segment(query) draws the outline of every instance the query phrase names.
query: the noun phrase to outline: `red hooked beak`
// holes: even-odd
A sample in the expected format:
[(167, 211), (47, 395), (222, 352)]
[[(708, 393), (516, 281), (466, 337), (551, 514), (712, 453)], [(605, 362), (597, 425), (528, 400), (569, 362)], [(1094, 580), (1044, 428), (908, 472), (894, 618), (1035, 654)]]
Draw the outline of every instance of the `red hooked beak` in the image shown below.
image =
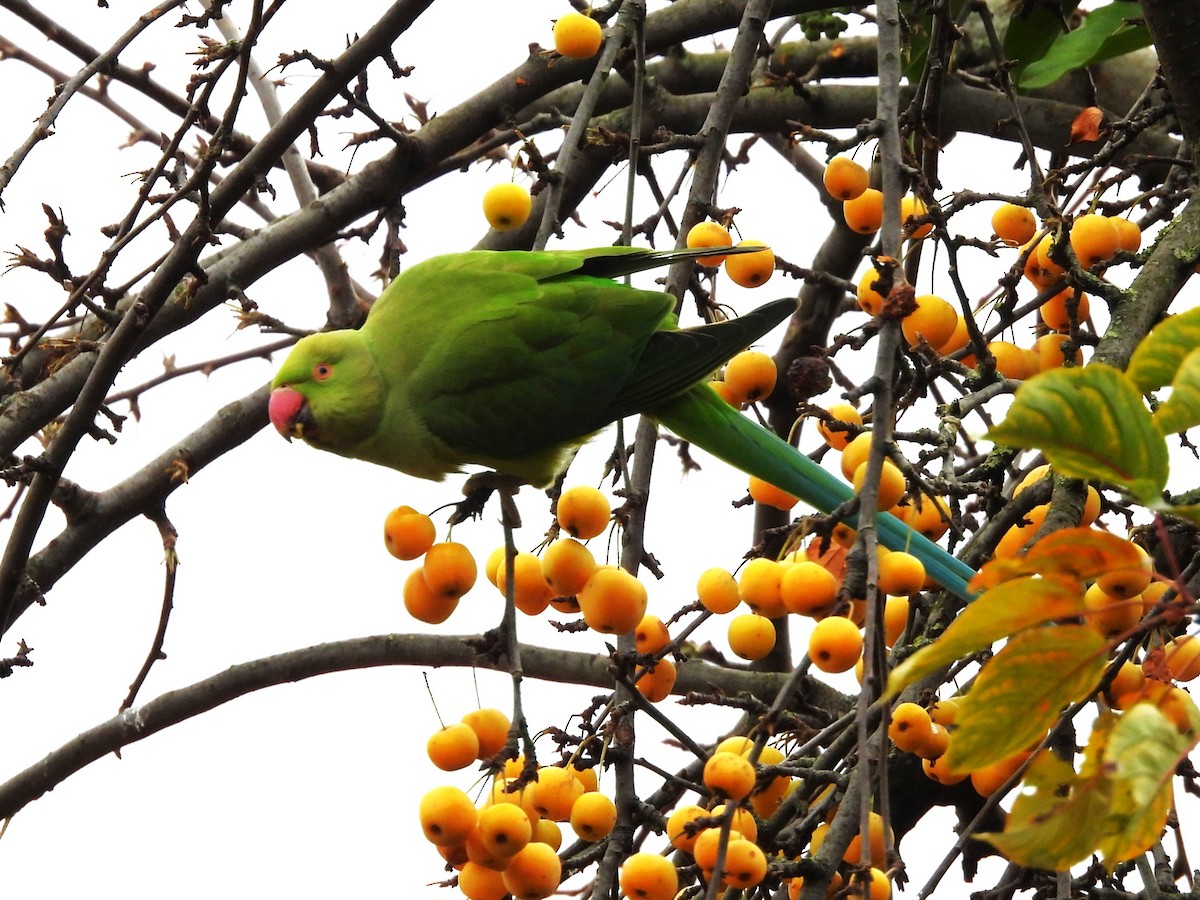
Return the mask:
[(302, 414), (307, 408), (304, 396), (294, 389), (285, 386), (273, 390), (270, 396), (268, 408), (269, 419), (278, 432), (290, 441), (292, 437), (303, 437), (304, 423), (301, 418)]

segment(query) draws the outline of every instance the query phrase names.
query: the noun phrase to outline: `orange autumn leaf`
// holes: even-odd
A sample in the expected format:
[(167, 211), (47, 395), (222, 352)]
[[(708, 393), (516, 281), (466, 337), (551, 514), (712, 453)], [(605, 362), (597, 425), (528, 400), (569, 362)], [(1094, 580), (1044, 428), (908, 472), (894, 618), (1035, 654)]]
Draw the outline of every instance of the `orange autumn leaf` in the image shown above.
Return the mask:
[(1100, 135), (1100, 127), (1103, 121), (1103, 111), (1099, 108), (1092, 105), (1083, 109), (1072, 122), (1068, 146), (1080, 142), (1099, 140)]

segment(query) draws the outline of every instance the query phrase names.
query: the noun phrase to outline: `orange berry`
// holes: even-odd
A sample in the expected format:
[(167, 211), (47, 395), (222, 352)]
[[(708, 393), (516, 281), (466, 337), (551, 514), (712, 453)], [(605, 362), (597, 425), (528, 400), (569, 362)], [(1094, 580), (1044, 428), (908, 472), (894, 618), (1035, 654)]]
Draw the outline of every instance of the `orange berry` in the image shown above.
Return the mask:
[(619, 878), (620, 888), (623, 894), (631, 900), (673, 900), (679, 890), (677, 869), (673, 861), (658, 854), (646, 852), (639, 852), (631, 855), (622, 863)]
[(545, 844), (531, 842), (512, 857), (509, 865), (502, 873), (504, 885), (516, 900), (542, 900), (556, 892), (561, 878), (561, 863), (554, 849)]
[(1143, 613), (1141, 597), (1137, 596), (1122, 599), (1108, 595), (1097, 583), (1088, 588), (1083, 599), (1085, 621), (1091, 628), (1102, 636), (1110, 638), (1126, 633), (1136, 625)]
[(961, 698), (951, 699), (947, 698), (935, 701), (929, 711), (933, 722), (944, 727), (954, 724), (960, 710)]
[[(732, 246), (732, 238), (728, 230), (718, 223), (709, 221), (702, 221), (693, 226), (689, 231), (686, 238), (686, 246), (691, 249)], [(728, 257), (723, 255), (714, 255), (697, 260), (703, 265), (716, 267)]]
[(476, 826), (477, 809), (465, 792), (456, 787), (444, 785), (433, 788), (422, 797), (419, 806), (419, 819), (426, 838), (432, 843), (440, 845), (453, 845), (463, 843)]
[(508, 893), (503, 881), (503, 877), (501, 872), (468, 860), (463, 866), (459, 874), (459, 889), (470, 900), (502, 900)]
[[(885, 828), (882, 816), (872, 810), (868, 815), (868, 838), (872, 861), (883, 862), (886, 852), (886, 846), (892, 836), (891, 829)], [(843, 855), (843, 861), (853, 865), (860, 865), (863, 861), (862, 836), (861, 832), (852, 838)]]
[(558, 822), (563, 822), (569, 820), (572, 804), (584, 793), (582, 783), (565, 768), (556, 766), (539, 767), (537, 780), (530, 786), (533, 793), (533, 806), (540, 816)]
[(666, 834), (672, 845), (677, 849), (688, 853), (692, 852), (700, 829), (689, 829), (688, 825), (698, 819), (706, 817), (710, 814), (704, 808), (694, 804), (689, 804), (676, 808), (667, 819), (666, 828)]
[[(1126, 660), (1119, 668), (1107, 688), (1107, 695), (1109, 699), (1121, 698), (1122, 696), (1135, 695), (1142, 690), (1146, 682), (1146, 677), (1141, 665), (1130, 660)], [(1115, 702), (1113, 704), (1115, 708), (1123, 708)]]
[[(1037, 360), (1037, 366), (1039, 372), (1061, 367), (1067, 364), (1069, 358), (1064, 352), (1064, 346), (1070, 344), (1067, 336), (1058, 332), (1051, 332), (1037, 338), (1034, 343), (1033, 352)], [(1083, 361), (1082, 350), (1077, 346), (1074, 352), (1073, 361), (1074, 365), (1082, 365)]]
[(798, 502), (799, 498), (755, 476), (749, 476), (749, 493), (754, 501), (784, 511), (792, 509)]
[(477, 578), (477, 567), (473, 556), (466, 546), (456, 542), (446, 541), (434, 545), (427, 551), (421, 571), (428, 587), (435, 595), (448, 599), (456, 599), (462, 596), (472, 588)]
[(1026, 351), (1007, 341), (996, 340), (988, 343), (987, 348), (995, 359), (997, 372), (1007, 378), (1015, 380), (1023, 380), (1034, 374), (1030, 370), (1030, 361)]
[(850, 874), (847, 891), (848, 895), (865, 900), (888, 900), (891, 896), (891, 885), (885, 872), (875, 867), (870, 867), (865, 873), (856, 871)]
[(545, 580), (556, 596), (567, 597), (577, 594), (598, 567), (591, 552), (582, 544), (571, 538), (562, 538), (550, 544), (546, 549), (541, 559), (541, 569)]
[[(888, 510), (895, 506), (903, 497), (907, 487), (904, 476), (898, 467), (889, 459), (884, 459), (882, 465), (879, 481), (877, 501), (877, 510)], [(867, 462), (863, 462), (855, 471), (851, 479), (855, 492), (860, 493), (867, 474)]]
[(711, 380), (706, 384), (715, 392), (728, 404), (736, 408), (740, 408), (743, 402), (723, 380)]
[(1128, 219), (1120, 217), (1113, 217), (1111, 221), (1118, 234), (1119, 248), (1135, 254), (1140, 249), (1142, 236), (1139, 228), (1135, 223)]
[(760, 557), (749, 561), (743, 566), (738, 579), (739, 597), (754, 611), (767, 617), (779, 617), (786, 612), (781, 598), (780, 589), (784, 568), (777, 560)]
[(812, 615), (827, 612), (835, 603), (840, 585), (837, 579), (829, 570), (817, 563), (810, 560), (800, 560), (785, 567), (780, 582), (780, 595), (784, 606), (790, 612), (803, 615)]
[(772, 251), (759, 241), (743, 240), (736, 245), (740, 247), (762, 247), (760, 251), (726, 256), (724, 263), (725, 272), (734, 283), (747, 288), (757, 287), (767, 282), (774, 272), (775, 258)]
[(777, 379), (777, 370), (774, 360), (767, 354), (760, 351), (747, 350), (737, 354), (726, 364), (724, 375), (724, 383), (743, 402), (761, 399), (770, 394), (774, 387)]
[(634, 630), (645, 614), (648, 600), (645, 586), (634, 576), (622, 569), (613, 567), (600, 567), (591, 577), (582, 589), (576, 594), (584, 621), (595, 631), (610, 634), (626, 634)]
[(856, 296), (859, 307), (869, 315), (876, 316), (880, 314), (886, 301), (886, 296), (878, 291), (874, 285), (878, 284), (881, 277), (872, 265), (864, 273), (857, 285)]
[(728, 625), (727, 638), (731, 651), (740, 658), (753, 661), (766, 657), (776, 645), (776, 630), (772, 621), (765, 616), (751, 613), (740, 615), (732, 619)]
[(462, 722), (474, 732), (478, 741), (477, 759), (488, 760), (501, 750), (507, 742), (511, 724), (507, 715), (499, 709), (491, 708), (481, 708), (469, 712), (463, 716)]
[(715, 753), (706, 761), (703, 771), (703, 782), (710, 791), (720, 792), (731, 800), (740, 801), (749, 795), (754, 786), (756, 778), (753, 765), (744, 757), (739, 754), (726, 751), (720, 751)]
[[(966, 319), (956, 311), (957, 317), (954, 330), (950, 338), (936, 349), (940, 356), (951, 356), (968, 345), (970, 337)], [(974, 367), (975, 363), (973, 356), (967, 355), (962, 361), (964, 365)]]
[(1154, 610), (1166, 592), (1171, 586), (1170, 582), (1162, 581), (1152, 581), (1150, 585), (1142, 592), (1141, 597), (1144, 614)]
[(636, 679), (635, 686), (645, 699), (652, 703), (660, 702), (669, 696), (677, 678), (677, 668), (671, 659), (663, 658), (655, 662), (652, 667)]
[(888, 596), (885, 601), (884, 614), (885, 646), (892, 647), (901, 636), (908, 623), (910, 604), (907, 596)]
[(928, 739), (913, 750), (915, 754), (929, 760), (942, 758), (949, 746), (950, 734), (946, 727), (935, 721), (931, 729)]
[[(1076, 290), (1072, 288), (1067, 288), (1053, 296), (1040, 306), (1039, 311), (1042, 320), (1048, 328), (1054, 331), (1064, 332), (1068, 331), (1071, 323), (1070, 306), (1076, 294)], [(1090, 303), (1086, 293), (1079, 292), (1076, 311), (1075, 322), (1084, 322), (1090, 314)]]
[(915, 297), (917, 308), (901, 321), (902, 332), (910, 347), (916, 347), (923, 338), (930, 347), (936, 349), (946, 344), (953, 335), (958, 324), (959, 316), (954, 306), (937, 295), (928, 294)]
[(582, 785), (585, 793), (592, 792), (598, 790), (598, 773), (594, 767), (577, 768), (573, 763), (568, 763), (566, 768)]
[(946, 786), (957, 784), (963, 781), (968, 777), (968, 773), (953, 773), (947, 770), (946, 766), (941, 756), (931, 759), (923, 756), (922, 767), (924, 773), (929, 779)]
[(585, 793), (578, 797), (572, 806), (569, 820), (573, 830), (582, 840), (594, 843), (608, 836), (616, 822), (617, 812), (614, 802), (606, 795), (595, 791)]
[(843, 215), (846, 225), (852, 230), (861, 234), (872, 234), (878, 231), (882, 223), (883, 209), (883, 196), (881, 191), (868, 187), (858, 196), (843, 203)]
[(910, 702), (905, 702), (897, 705), (893, 711), (887, 734), (897, 748), (904, 752), (914, 753), (928, 742), (932, 734), (933, 723), (927, 710), (918, 704)]
[(476, 761), (479, 750), (479, 740), (474, 730), (466, 724), (459, 722), (441, 728), (427, 740), (427, 756), (440, 769), (447, 771), (462, 769)]
[[(543, 573), (542, 561), (532, 553), (519, 551), (514, 558), (512, 566), (513, 578), (513, 598), (515, 607), (527, 615), (537, 615), (545, 610), (555, 593), (547, 582)], [(496, 585), (499, 591), (507, 596), (509, 579), (507, 565), (503, 563), (498, 568), (496, 574)]]
[(600, 23), (586, 15), (573, 11), (564, 14), (556, 20), (553, 30), (555, 50), (565, 57), (579, 59), (591, 58), (598, 52), (603, 41), (603, 31)]
[(824, 186), (831, 197), (843, 201), (852, 200), (861, 195), (869, 186), (869, 173), (864, 167), (848, 157), (838, 156), (829, 161), (824, 171), (823, 178)]
[(842, 616), (829, 616), (816, 623), (809, 640), (809, 657), (813, 664), (822, 671), (829, 673), (838, 673), (851, 670), (861, 656), (863, 641), (859, 628), (849, 619)]
[(1049, 252), (1054, 243), (1055, 238), (1053, 234), (1047, 233), (1031, 249), (1026, 259), (1024, 270), (1025, 277), (1040, 288), (1050, 287), (1060, 279), (1065, 272), (1064, 268), (1049, 257)]
[(759, 884), (766, 875), (768, 864), (765, 853), (754, 843), (744, 837), (739, 839), (730, 839), (726, 849), (723, 884), (728, 887), (738, 889), (750, 888)]
[(701, 604), (712, 613), (721, 614), (731, 612), (741, 602), (737, 583), (729, 571), (719, 567), (712, 567), (703, 572), (697, 582), (697, 596)]
[(445, 598), (434, 593), (429, 589), (422, 571), (418, 568), (409, 573), (403, 586), (402, 593), (403, 601), (406, 611), (414, 618), (427, 624), (439, 624), (447, 619), (454, 611), (458, 603), (458, 597)]
[(1028, 751), (1019, 751), (1013, 755), (984, 766), (971, 772), (969, 776), (973, 787), (982, 796), (986, 797), (998, 791), (1026, 761), (1033, 754)]
[[(852, 432), (845, 430), (834, 430), (829, 423), (822, 420), (817, 420), (817, 429), (828, 446), (836, 450), (844, 450), (847, 444), (851, 440)], [(826, 411), (836, 421), (856, 426), (861, 427), (863, 422), (861, 415), (852, 404), (844, 402), (831, 404)]]
[(635, 629), (634, 634), (636, 651), (642, 654), (656, 654), (665, 649), (670, 643), (670, 636), (666, 626), (659, 617), (652, 615), (645, 615)]
[(895, 551), (881, 556), (878, 561), (878, 588), (886, 594), (908, 596), (918, 591), (924, 586), (926, 575), (924, 564), (916, 556), (902, 551)]
[(907, 195), (901, 198), (901, 205), (900, 220), (905, 237), (915, 240), (921, 240), (928, 236), (933, 230), (933, 223), (928, 221), (918, 225), (915, 220), (920, 219), (927, 215), (928, 211), (927, 205), (921, 198), (911, 195)]
[(1174, 638), (1164, 646), (1165, 664), (1173, 679), (1182, 682), (1190, 682), (1200, 675), (1200, 639), (1193, 635), (1182, 635)]
[(1096, 585), (1107, 594), (1115, 598), (1128, 599), (1140, 594), (1150, 585), (1153, 575), (1153, 564), (1145, 550), (1136, 544), (1132, 544), (1140, 558), (1140, 564), (1130, 568), (1116, 570), (1104, 573), (1096, 579)]
[(431, 519), (408, 506), (400, 506), (389, 513), (385, 519), (384, 528), (385, 544), (390, 554), (401, 560), (411, 560), (420, 557), (433, 545), (436, 535), (436, 529)]
[(1037, 227), (1035, 217), (1029, 209), (1010, 203), (1003, 203), (992, 213), (991, 224), (995, 236), (1009, 246), (1014, 247), (1028, 243), (1036, 233)]
[(1112, 258), (1120, 244), (1120, 237), (1110, 218), (1094, 213), (1089, 213), (1076, 218), (1072, 224), (1069, 240), (1077, 258), (1082, 266), (1089, 269)]
[(526, 188), (511, 182), (504, 182), (488, 188), (483, 198), (483, 209), (485, 217), (494, 230), (503, 231), (519, 228), (528, 219), (532, 209), (532, 200), (529, 192)]
[(870, 431), (864, 431), (849, 441), (842, 451), (840, 462), (842, 473), (847, 480), (851, 480), (855, 471), (866, 461), (870, 452), (870, 446), (872, 437)]
[(488, 806), (479, 812), (477, 825), (480, 841), (484, 848), (494, 856), (503, 859), (513, 856), (529, 843), (532, 838), (532, 824), (529, 817), (519, 805), (502, 803)]
[(577, 485), (563, 491), (558, 500), (556, 514), (559, 525), (573, 537), (585, 540), (598, 536), (608, 527), (611, 516), (611, 510), (607, 498), (598, 489), (585, 485)]
[(914, 499), (908, 501), (898, 509), (897, 517), (915, 531), (936, 542), (949, 528), (951, 515), (949, 507), (942, 498), (920, 494)]

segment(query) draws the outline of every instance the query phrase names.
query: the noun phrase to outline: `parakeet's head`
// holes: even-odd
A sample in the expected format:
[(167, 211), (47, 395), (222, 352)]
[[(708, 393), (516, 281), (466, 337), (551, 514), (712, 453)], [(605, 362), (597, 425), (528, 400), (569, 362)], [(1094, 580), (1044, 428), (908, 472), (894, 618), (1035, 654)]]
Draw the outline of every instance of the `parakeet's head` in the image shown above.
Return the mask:
[(298, 437), (315, 447), (350, 456), (357, 445), (375, 434), (383, 411), (384, 385), (368, 347), (358, 331), (344, 330), (310, 335), (299, 341), (273, 379), (268, 411), (272, 424), (286, 438)]

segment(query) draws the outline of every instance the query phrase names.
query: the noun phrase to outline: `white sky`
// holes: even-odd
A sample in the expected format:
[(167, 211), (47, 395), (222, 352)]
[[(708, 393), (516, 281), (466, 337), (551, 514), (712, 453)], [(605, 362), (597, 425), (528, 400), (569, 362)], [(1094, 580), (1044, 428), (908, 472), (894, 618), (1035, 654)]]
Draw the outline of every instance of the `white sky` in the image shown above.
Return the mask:
[[(257, 894), (446, 897), (458, 894), (420, 887), (442, 877), (441, 861), (416, 828), (416, 803), (428, 785), (445, 780), (468, 787), (473, 773), (440, 774), (424, 757), (424, 740), (439, 724), (422, 680), (426, 674), (443, 717), (452, 721), (476, 705), (509, 707), (508, 676), (394, 668), (324, 677), (242, 698), (91, 765), (17, 815), (0, 841), (0, 870), (9, 889), (33, 896), (201, 897)], [(166, 651), (140, 694), (144, 701), (247, 660), (330, 640), (413, 629), (398, 599), (409, 566), (388, 557), (379, 536), (384, 514), (402, 502), (428, 511), (458, 497), (458, 481), (434, 485), (285, 442), (267, 430), (178, 489), (167, 504), (182, 560)], [(148, 647), (159, 615), (163, 573), (158, 532), (138, 519), (109, 539), (12, 629), (0, 656), (20, 637), (33, 647), (36, 665), (0, 683), (0, 778), (6, 778), (115, 712)], [(36, 149), (4, 196), (0, 249), (22, 244), (42, 254), (40, 202), (64, 209), (72, 234), (66, 247), (77, 270), (88, 269), (107, 242), (97, 230), (127, 207), (137, 187), (129, 173), (145, 168), (156, 153), (150, 146), (118, 151), (128, 129), (86, 100), (78, 98), (58, 122), (56, 135)], [(520, 4), (437, 3), (396, 47), (397, 60), (417, 69), (398, 84), (373, 71), (371, 99), (392, 119), (405, 115), (404, 90), (442, 111), (521, 62), (531, 41), (550, 43), (550, 20), (567, 9), (566, 3), (528, 0)], [(665, 617), (690, 599), (695, 576), (709, 565), (735, 566), (748, 546), (751, 512), (728, 508), (744, 491), (744, 480), (715, 461), (683, 480), (663, 449), (647, 543), (667, 569), (668, 579), (650, 586), (651, 610)], [(152, 457), (225, 404), (269, 379), (273, 366), (259, 360), (210, 376), (181, 379), (142, 398), (142, 421), (129, 420), (116, 448), (83, 447), (67, 474), (87, 488), (103, 489)], [(762, 146), (724, 188), (723, 205), (739, 205), (744, 236), (767, 240), (794, 263), (809, 264), (823, 232), (814, 192), (789, 175), (773, 152)], [(408, 261), (469, 247), (485, 230), (478, 202), (485, 187), (508, 172), (473, 170), (406, 197)], [(323, 57), (340, 53), (347, 34), (365, 31), (384, 3), (341, 3), (331, 27), (328, 4), (291, 0), (258, 60), (268, 67), (279, 53), (304, 47)], [(235, 330), (234, 316), (218, 313), (130, 365), (118, 385), (131, 386), (160, 371), (161, 352), (184, 365), (270, 340)], [(314, 328), (324, 319), (325, 294), (311, 264), (300, 260), (261, 280), (248, 293), (266, 312)], [(7, 99), (0, 144), (6, 157), (44, 107), (50, 83), (16, 62), (0, 63), (0, 93)], [(1022, 176), (1009, 170), (1017, 151), (959, 137), (946, 153), (947, 189), (978, 184), (980, 153), (990, 152), (986, 188), (1018, 191)], [(128, 66), (155, 59), (162, 82), (175, 86), (171, 63), (192, 46), (191, 34), (160, 24), (121, 57)], [(596, 691), (525, 682), (532, 729), (563, 724), (563, 711), (583, 709)], [(43, 277), (16, 270), (0, 280), (0, 297), (34, 319), (62, 302)], [(69, 18), (73, 29), (101, 47), (143, 9), (116, 2), (109, 11), (78, 3)], [(484, 584), (468, 595), (439, 633), (473, 633), (500, 620), (500, 595)], [(603, 218), (615, 218), (623, 183), (580, 209), (588, 230), (568, 225), (567, 247), (612, 242)], [(948, 811), (929, 816), (935, 829), (902, 845), (913, 881), (920, 886), (936, 863), (917, 848), (947, 839)], [(794, 289), (778, 275), (755, 295), (726, 284), (721, 298), (741, 311)], [(483, 558), (502, 538), (493, 516), (454, 531)], [(525, 496), (521, 549), (535, 545), (549, 521), (543, 497)], [(5, 16), (0, 33), (74, 71), (44, 40)], [(354, 276), (366, 284), (377, 261), (377, 247), (345, 249)], [(593, 481), (610, 443), (601, 437), (578, 464), (578, 480)], [(522, 641), (555, 641), (547, 623), (521, 618)], [(324, 162), (358, 170), (366, 156), (351, 161), (326, 134)], [(312, 79), (297, 65), (280, 97), (289, 104)], [(603, 638), (587, 634), (571, 637), (569, 647), (603, 653)], [(133, 92), (117, 85), (111, 93), (157, 123)], [(982, 283), (995, 280), (1003, 265), (978, 254)], [(657, 729), (646, 722), (639, 731), (641, 753), (653, 752)], [(698, 636), (724, 646), (723, 624), (709, 622)], [(977, 211), (977, 234), (987, 237), (986, 211)], [(58, 531), (49, 521), (38, 545)]]

